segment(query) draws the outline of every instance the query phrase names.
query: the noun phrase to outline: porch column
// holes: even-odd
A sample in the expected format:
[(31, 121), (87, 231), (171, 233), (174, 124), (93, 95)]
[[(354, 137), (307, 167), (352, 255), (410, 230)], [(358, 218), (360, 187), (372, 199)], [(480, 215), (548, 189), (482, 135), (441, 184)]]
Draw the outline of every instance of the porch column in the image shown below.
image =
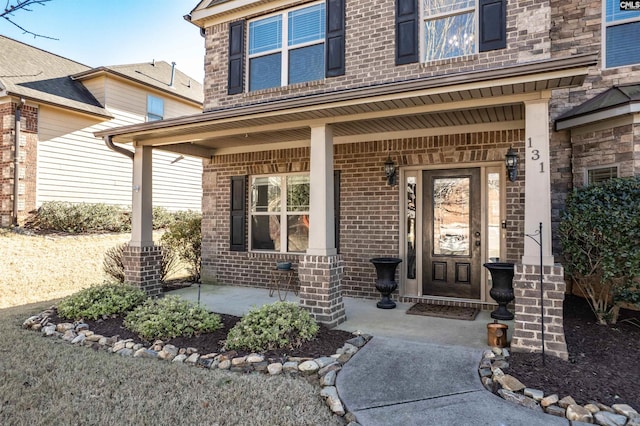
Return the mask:
[[(555, 265), (552, 253), (550, 162), (549, 147), (549, 115), (548, 106), (549, 94), (544, 92), (539, 100), (525, 101), (525, 216), (524, 233), (533, 236), (539, 242), (542, 237), (542, 267), (540, 256), (540, 246), (532, 239), (523, 234), (524, 244), (524, 253), (521, 264), (516, 265), (513, 283), (515, 298), (515, 318), (514, 331), (511, 341), (511, 350), (515, 352), (541, 352), (543, 343), (542, 338), (542, 309), (544, 309), (544, 347), (546, 353), (567, 360), (568, 355), (563, 326), (563, 303), (566, 285), (564, 279), (564, 270), (560, 264)], [(542, 222), (542, 235), (537, 234)]]
[(131, 239), (123, 254), (123, 262), (125, 270), (125, 282), (141, 288), (150, 296), (158, 296), (161, 292), (161, 254), (160, 247), (154, 245), (152, 230), (152, 147), (136, 146), (133, 164), (132, 199), (132, 220)]
[(310, 165), (310, 191), (309, 246), (306, 254), (321, 255), (333, 255), (337, 254), (334, 231), (333, 156), (333, 137), (331, 125), (323, 125), (311, 128)]
[(317, 321), (331, 327), (345, 321), (346, 317), (342, 296), (341, 283), (343, 275), (344, 263), (342, 256), (338, 255), (335, 244), (334, 225), (333, 142), (332, 128), (328, 125), (311, 127), (310, 166), (309, 247), (299, 264), (300, 298), (300, 305), (308, 310)]
[[(543, 264), (551, 266), (555, 264), (552, 252), (551, 212), (551, 203), (549, 135), (549, 112), (548, 105), (549, 99), (546, 95), (543, 99), (529, 101), (525, 101), (525, 146), (526, 150), (525, 167), (525, 211), (524, 230), (525, 234), (533, 235), (538, 233), (540, 223), (542, 223), (542, 245)], [(540, 265), (540, 248), (532, 238), (524, 237), (524, 254), (522, 258), (522, 263), (528, 265)]]

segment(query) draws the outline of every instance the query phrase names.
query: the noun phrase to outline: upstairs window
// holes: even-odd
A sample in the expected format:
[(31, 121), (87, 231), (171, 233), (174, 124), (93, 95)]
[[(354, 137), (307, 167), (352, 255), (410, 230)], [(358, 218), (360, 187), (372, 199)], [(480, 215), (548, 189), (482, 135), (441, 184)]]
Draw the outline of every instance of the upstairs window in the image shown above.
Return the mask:
[(250, 21), (248, 25), (248, 58), (249, 90), (252, 91), (321, 79), (325, 77), (325, 34), (326, 20), (324, 3), (319, 3), (311, 6), (293, 9), (268, 17)]
[(147, 122), (152, 121), (162, 120), (164, 115), (164, 100), (160, 98), (151, 95), (147, 95)]
[(610, 68), (634, 64), (640, 64), (640, 50), (638, 46), (640, 42), (640, 10), (621, 10), (621, 2), (618, 0), (607, 0), (605, 3), (605, 17), (604, 24), (605, 38), (605, 67)]
[(422, 0), (423, 8), (424, 52), (423, 61), (431, 61), (467, 55), (476, 53), (476, 35), (477, 31), (476, 18), (476, 0)]
[(506, 0), (396, 0), (396, 65), (424, 62), (446, 59), (499, 49), (504, 49), (507, 43), (506, 28)]

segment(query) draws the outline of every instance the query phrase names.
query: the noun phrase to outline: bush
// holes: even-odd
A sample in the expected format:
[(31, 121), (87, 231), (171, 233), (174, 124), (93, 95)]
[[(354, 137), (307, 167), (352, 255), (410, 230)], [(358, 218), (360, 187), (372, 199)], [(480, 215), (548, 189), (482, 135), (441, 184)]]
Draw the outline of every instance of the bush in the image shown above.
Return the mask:
[(161, 299), (149, 299), (142, 305), (137, 307), (126, 316), (124, 323), (126, 328), (136, 333), (146, 340), (167, 339), (183, 336), (188, 337), (207, 332), (212, 332), (222, 327), (222, 322), (218, 315), (207, 312), (204, 308), (182, 300), (175, 296), (168, 296)]
[[(123, 261), (123, 255), (125, 247), (127, 247), (127, 243), (123, 243), (106, 250), (103, 260), (103, 270), (113, 280), (120, 283), (124, 283), (125, 279), (125, 273)], [(178, 262), (178, 258), (173, 250), (167, 247), (160, 246), (162, 258), (161, 261), (161, 282), (166, 281), (171, 274), (179, 267)]]
[(618, 310), (614, 306), (613, 296), (620, 290), (631, 286), (634, 278), (640, 276), (640, 216), (640, 177), (612, 179), (603, 183), (575, 190), (568, 198), (559, 229), (560, 238), (567, 271), (587, 296), (588, 301), (601, 324), (616, 323)]
[(104, 232), (124, 232), (130, 230), (130, 214), (127, 210), (120, 207), (101, 203), (94, 204), (84, 203), (74, 203), (53, 201), (43, 203), (31, 217), (26, 226), (45, 231), (53, 231), (73, 233)]
[(94, 320), (100, 318), (105, 315), (120, 314), (129, 311), (144, 301), (146, 297), (145, 293), (141, 290), (128, 285), (117, 283), (106, 283), (99, 285), (90, 287), (82, 290), (66, 298), (58, 304), (57, 310), (60, 317), (73, 320), (88, 319)]
[(175, 252), (184, 261), (189, 265), (189, 271), (196, 282), (200, 281), (201, 261), (201, 245), (202, 239), (201, 228), (202, 216), (198, 213), (189, 211), (185, 212), (176, 213), (176, 221), (170, 225), (167, 231), (161, 238), (162, 244)]
[(297, 304), (289, 302), (276, 302), (276, 303), (253, 309), (238, 322), (229, 332), (224, 346), (228, 349), (243, 349), (260, 352), (274, 349), (299, 347), (304, 342), (313, 339), (319, 330), (319, 326), (306, 310), (300, 308)]
[(169, 212), (166, 208), (162, 207), (153, 207), (152, 213), (153, 215), (153, 229), (155, 230), (168, 228), (171, 224), (175, 222), (176, 218), (176, 213)]

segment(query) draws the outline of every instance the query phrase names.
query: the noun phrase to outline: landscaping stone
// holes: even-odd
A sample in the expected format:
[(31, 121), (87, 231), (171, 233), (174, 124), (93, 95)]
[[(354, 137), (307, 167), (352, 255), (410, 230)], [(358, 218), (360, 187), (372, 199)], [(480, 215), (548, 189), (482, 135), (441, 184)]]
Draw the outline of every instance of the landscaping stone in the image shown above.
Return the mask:
[(579, 405), (575, 404), (569, 404), (566, 409), (566, 417), (568, 420), (588, 423), (592, 423), (593, 419), (593, 415), (585, 408)]
[(493, 387), (494, 383), (491, 377), (483, 377), (482, 376), (481, 381), (486, 390), (493, 392)]
[(73, 330), (69, 330), (65, 331), (62, 337), (62, 339), (69, 342), (73, 341), (77, 335)]
[(335, 386), (335, 382), (337, 377), (337, 372), (334, 370), (329, 372), (323, 376), (321, 376), (320, 381), (321, 386)]
[(504, 389), (500, 389), (498, 392), (501, 397), (506, 400), (510, 401), (527, 408), (538, 411), (542, 411), (541, 407), (540, 407), (536, 401), (521, 394), (511, 391)]
[(86, 336), (82, 334), (79, 334), (72, 340), (71, 341), (72, 344), (79, 344), (83, 343), (86, 338)]
[(185, 361), (185, 363), (191, 364), (195, 364), (197, 361), (199, 357), (199, 354), (195, 353), (190, 354), (188, 357)]
[(589, 404), (583, 405), (585, 406), (583, 407), (587, 409), (587, 410), (593, 414), (594, 414), (600, 411), (596, 404), (591, 403)]
[(333, 386), (328, 386), (323, 388), (322, 389), (320, 395), (325, 398), (326, 398), (326, 402), (333, 412), (342, 417), (345, 413), (344, 407), (338, 396), (337, 389)]
[(59, 333), (64, 333), (69, 330), (73, 330), (74, 328), (74, 324), (70, 323), (60, 323), (56, 325), (56, 331), (61, 332)]
[(97, 342), (101, 339), (105, 337), (104, 336), (97, 334), (91, 334), (86, 337), (86, 341), (87, 340), (91, 342)]
[(231, 365), (234, 366), (240, 366), (246, 363), (246, 361), (247, 357), (245, 356), (243, 357), (236, 357), (231, 359)]
[(611, 407), (616, 413), (624, 415), (627, 417), (632, 417), (638, 414), (638, 411), (626, 404), (615, 404)]
[(516, 378), (512, 376), (507, 374), (500, 378), (498, 381), (503, 388), (510, 391), (517, 392), (525, 389), (525, 385)]
[(56, 326), (54, 325), (49, 325), (44, 327), (43, 327), (41, 331), (45, 336), (51, 336), (55, 334), (56, 332)]
[(270, 375), (276, 375), (281, 374), (283, 369), (283, 365), (280, 363), (272, 363), (267, 366), (267, 370)]
[(313, 360), (318, 366), (320, 368), (322, 368), (326, 366), (337, 362), (336, 358), (330, 357), (320, 357), (322, 358), (317, 358)]
[(305, 361), (298, 365), (298, 369), (302, 372), (307, 374), (311, 374), (316, 372), (319, 370), (319, 366), (315, 361), (311, 360), (307, 361)]
[(570, 396), (566, 396), (558, 401), (558, 405), (561, 407), (566, 409), (568, 406), (573, 405), (577, 405), (576, 401)]
[(535, 400), (536, 401), (540, 401), (543, 399), (544, 395), (543, 391), (536, 389), (529, 388), (525, 388), (524, 391), (524, 395), (529, 397)]
[(602, 426), (623, 426), (627, 423), (628, 419), (625, 415), (616, 414), (604, 411), (599, 411), (594, 414), (595, 423)]
[(265, 358), (263, 355), (257, 354), (251, 354), (247, 356), (246, 361), (248, 363), (259, 363), (263, 362)]
[(133, 350), (129, 348), (121, 348), (117, 353), (122, 356), (132, 356), (133, 354)]
[(220, 361), (219, 360), (218, 369), (228, 370), (231, 366), (231, 360), (227, 359), (224, 360)]
[(565, 418), (566, 414), (566, 410), (556, 405), (551, 405), (547, 407), (546, 407), (544, 411), (548, 414), (553, 415), (559, 417)]
[(185, 354), (179, 354), (170, 362), (177, 363), (182, 363), (187, 359), (187, 355)]
[(283, 371), (287, 372), (291, 372), (293, 371), (297, 372), (298, 370), (298, 363), (294, 361), (288, 361), (283, 364)]
[(555, 404), (559, 401), (559, 398), (557, 394), (553, 394), (543, 398), (540, 402), (541, 406), (546, 407)]
[(365, 338), (362, 336), (357, 336), (353, 338), (346, 341), (348, 342), (345, 343), (348, 343), (358, 348), (359, 348), (363, 347), (366, 343), (367, 342)]

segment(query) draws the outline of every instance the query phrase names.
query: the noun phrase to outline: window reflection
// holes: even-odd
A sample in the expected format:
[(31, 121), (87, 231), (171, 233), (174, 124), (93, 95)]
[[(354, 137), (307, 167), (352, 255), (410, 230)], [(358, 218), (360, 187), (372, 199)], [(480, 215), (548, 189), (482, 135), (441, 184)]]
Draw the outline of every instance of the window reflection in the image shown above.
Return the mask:
[(433, 227), (433, 255), (470, 255), (470, 238), (469, 234), (470, 218), (470, 178), (466, 177), (457, 178), (436, 178), (433, 182), (433, 216), (434, 220)]
[(416, 178), (411, 176), (407, 178), (407, 220), (406, 224), (407, 236), (407, 279), (416, 279)]

